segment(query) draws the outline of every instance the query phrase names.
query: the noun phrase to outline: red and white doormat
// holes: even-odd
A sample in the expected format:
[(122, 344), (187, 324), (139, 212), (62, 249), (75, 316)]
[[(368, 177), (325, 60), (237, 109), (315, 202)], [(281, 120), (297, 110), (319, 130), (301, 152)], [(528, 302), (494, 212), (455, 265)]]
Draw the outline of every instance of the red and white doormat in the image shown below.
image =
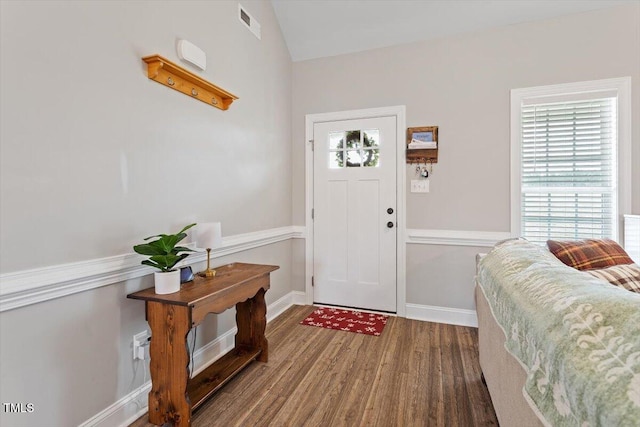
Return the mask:
[(300, 324), (358, 333), (377, 336), (381, 334), (388, 320), (388, 316), (374, 313), (370, 313), (351, 310), (346, 310), (330, 308), (318, 308), (307, 317)]

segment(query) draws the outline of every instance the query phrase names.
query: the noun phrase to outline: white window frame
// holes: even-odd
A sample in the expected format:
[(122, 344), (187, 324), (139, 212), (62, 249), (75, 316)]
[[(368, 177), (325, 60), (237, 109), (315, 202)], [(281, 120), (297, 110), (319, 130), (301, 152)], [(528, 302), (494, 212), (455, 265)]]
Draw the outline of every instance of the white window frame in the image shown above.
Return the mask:
[(559, 95), (593, 93), (596, 97), (598, 92), (615, 92), (617, 96), (618, 126), (617, 133), (618, 137), (617, 146), (617, 204), (615, 214), (618, 221), (614, 221), (613, 234), (615, 240), (621, 242), (621, 235), (623, 215), (631, 213), (631, 77), (617, 78), (516, 89), (511, 90), (511, 204), (511, 236), (516, 237), (521, 236), (521, 211), (522, 193), (521, 170), (521, 109), (523, 102), (538, 99), (543, 103), (545, 98)]

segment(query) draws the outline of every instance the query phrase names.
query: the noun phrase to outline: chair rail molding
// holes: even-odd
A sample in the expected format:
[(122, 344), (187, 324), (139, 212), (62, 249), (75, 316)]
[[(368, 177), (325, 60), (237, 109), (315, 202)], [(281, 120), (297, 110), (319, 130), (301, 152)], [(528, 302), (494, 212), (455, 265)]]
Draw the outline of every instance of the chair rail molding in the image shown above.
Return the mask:
[[(2, 274), (0, 274), (0, 312), (77, 293), (144, 276), (153, 273), (153, 268), (139, 265), (143, 257), (134, 253), (113, 256)], [(512, 237), (509, 232), (497, 232), (450, 230), (407, 229), (405, 243), (414, 244), (483, 247), (492, 247), (499, 241)], [(212, 251), (213, 259), (290, 239), (307, 239), (307, 230), (305, 226), (288, 226), (223, 237), (222, 246)], [(193, 254), (178, 266), (184, 266), (206, 261), (205, 251)]]
[(492, 247), (498, 242), (513, 237), (510, 232), (478, 231), (450, 230), (420, 229), (406, 229), (406, 244), (413, 244), (437, 245), (456, 246), (485, 247)]
[[(152, 273), (155, 269), (139, 264), (144, 257), (133, 253), (113, 256), (8, 273), (0, 275), (0, 312), (77, 293), (144, 276)], [(221, 247), (215, 249), (210, 253), (213, 259), (290, 239), (306, 237), (306, 231), (304, 226), (289, 226), (223, 237)], [(190, 256), (177, 266), (181, 267), (206, 261), (206, 254), (204, 250)], [(193, 247), (193, 243), (186, 246)]]

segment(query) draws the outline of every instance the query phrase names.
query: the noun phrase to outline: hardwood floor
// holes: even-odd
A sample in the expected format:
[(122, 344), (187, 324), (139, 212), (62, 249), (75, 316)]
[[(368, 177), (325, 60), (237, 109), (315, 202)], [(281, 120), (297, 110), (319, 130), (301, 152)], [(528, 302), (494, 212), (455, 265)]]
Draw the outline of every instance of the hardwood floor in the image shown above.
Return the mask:
[[(193, 427), (232, 426), (379, 426), (483, 426), (498, 425), (488, 392), (481, 380), (477, 346), (477, 330), (473, 328), (432, 323), (391, 317), (380, 337), (376, 337), (301, 325), (300, 321), (314, 309), (309, 306), (294, 306), (269, 324), (266, 331), (270, 350), (268, 363), (253, 363), (193, 414)], [(146, 415), (134, 423), (132, 427), (149, 427)]]

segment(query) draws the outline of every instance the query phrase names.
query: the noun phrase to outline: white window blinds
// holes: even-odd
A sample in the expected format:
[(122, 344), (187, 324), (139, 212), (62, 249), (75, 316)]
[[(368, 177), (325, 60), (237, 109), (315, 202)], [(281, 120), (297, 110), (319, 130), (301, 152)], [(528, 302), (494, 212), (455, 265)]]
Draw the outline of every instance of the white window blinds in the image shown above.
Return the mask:
[(558, 102), (523, 104), (521, 110), (521, 234), (530, 241), (542, 243), (549, 239), (614, 238), (615, 222), (617, 215), (616, 115), (617, 97), (603, 97), (600, 93), (598, 99), (586, 99)]

